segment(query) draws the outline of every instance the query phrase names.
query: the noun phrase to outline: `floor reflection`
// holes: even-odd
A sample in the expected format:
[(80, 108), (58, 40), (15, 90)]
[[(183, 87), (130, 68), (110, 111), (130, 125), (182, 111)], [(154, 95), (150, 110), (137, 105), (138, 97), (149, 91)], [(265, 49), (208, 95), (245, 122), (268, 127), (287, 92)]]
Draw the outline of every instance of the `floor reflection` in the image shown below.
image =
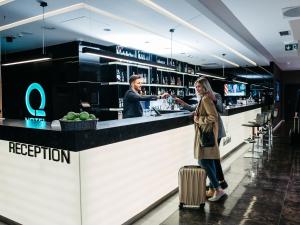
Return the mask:
[(240, 158), (237, 167), (231, 169), (244, 169), (246, 173), (242, 180), (234, 191), (220, 202), (216, 203), (206, 202), (205, 208), (201, 210), (197, 209), (186, 209), (175, 212), (161, 224), (166, 225), (232, 225), (300, 225), (300, 147), (293, 147), (289, 146), (285, 131), (281, 133), (285, 134), (274, 137), (273, 149), (263, 152), (261, 159)]

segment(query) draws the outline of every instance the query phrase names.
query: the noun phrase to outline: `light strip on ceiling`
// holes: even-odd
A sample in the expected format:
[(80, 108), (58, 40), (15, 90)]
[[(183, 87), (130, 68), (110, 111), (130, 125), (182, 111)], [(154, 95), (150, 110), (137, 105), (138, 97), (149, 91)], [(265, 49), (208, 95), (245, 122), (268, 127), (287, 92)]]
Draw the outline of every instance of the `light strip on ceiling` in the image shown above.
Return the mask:
[(225, 80), (226, 78), (225, 77), (215, 76), (217, 75), (212, 75), (204, 73), (197, 73), (195, 74), (208, 77), (217, 78), (215, 79)]
[(247, 84), (249, 83), (245, 82), (233, 79), (233, 81), (237, 83)]
[(47, 61), (51, 59), (52, 58), (46, 57), (42, 58), (40, 58), (28, 60), (19, 61), (10, 63), (5, 63), (1, 65), (3, 66), (8, 66), (22, 64), (37, 62)]
[(227, 62), (227, 63), (232, 65), (236, 67), (239, 67), (239, 65), (233, 62), (223, 58), (216, 55), (211, 55), (214, 57), (225, 62)]
[[(41, 14), (36, 16), (35, 16), (15, 22), (5, 25), (4, 25), (0, 27), (0, 31), (2, 31), (16, 27), (26, 24), (41, 20), (43, 19), (43, 14)], [(44, 14), (44, 18), (46, 18), (69, 12), (83, 8), (84, 8), (84, 4), (82, 3), (78, 3), (80, 4), (76, 4), (66, 7), (51, 11), (48, 12)]]
[(0, 0), (0, 6), (2, 6), (9, 3), (15, 1), (13, 0)]
[(165, 16), (170, 18), (187, 27), (193, 30), (210, 40), (223, 47), (227, 49), (241, 58), (252, 64), (256, 66), (257, 64), (253, 61), (236, 50), (232, 48), (226, 44), (215, 38), (203, 31), (193, 25), (189, 23), (160, 6), (156, 4), (150, 0), (137, 0), (146, 6)]
[(118, 55), (114, 53), (96, 49), (85, 47), (82, 48), (82, 53), (93, 55), (96, 55), (105, 58), (118, 61), (127, 63), (153, 67), (161, 69), (165, 69), (171, 71), (175, 71), (175, 68), (170, 66), (165, 65), (159, 65), (158, 63), (148, 62), (143, 61), (133, 58), (132, 59), (126, 56)]
[(265, 71), (269, 74), (273, 76), (273, 74), (269, 71), (263, 67), (261, 66), (257, 66), (260, 68)]

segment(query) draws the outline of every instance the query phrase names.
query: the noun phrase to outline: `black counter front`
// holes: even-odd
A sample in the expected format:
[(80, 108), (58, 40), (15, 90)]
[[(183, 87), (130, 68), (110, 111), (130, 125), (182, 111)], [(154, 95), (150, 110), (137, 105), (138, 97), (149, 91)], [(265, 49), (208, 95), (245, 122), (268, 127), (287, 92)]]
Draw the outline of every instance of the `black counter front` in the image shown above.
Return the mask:
[(0, 139), (3, 140), (27, 143), (61, 149), (67, 149), (71, 151), (77, 151), (109, 144), (143, 136), (164, 131), (189, 125), (193, 123), (192, 114), (188, 112), (181, 112), (179, 113), (171, 113), (156, 117), (153, 116), (132, 118), (127, 119), (98, 122), (96, 130), (80, 131), (61, 131), (59, 127), (51, 127), (51, 123), (45, 123), (30, 121), (5, 119), (0, 122)]
[[(30, 121), (5, 119), (0, 122), (0, 139), (5, 140), (51, 147), (53, 148), (66, 149), (73, 151), (80, 151), (86, 149), (114, 143), (164, 131), (189, 125), (193, 123), (192, 114), (187, 111), (183, 112), (171, 113), (156, 117), (152, 116), (132, 118), (127, 119), (98, 122), (96, 130), (82, 131), (61, 131), (59, 127), (51, 127), (51, 123), (45, 123)], [(251, 104), (253, 105), (239, 106), (235, 106), (224, 110), (223, 116), (228, 116), (258, 108), (262, 106), (261, 104)]]

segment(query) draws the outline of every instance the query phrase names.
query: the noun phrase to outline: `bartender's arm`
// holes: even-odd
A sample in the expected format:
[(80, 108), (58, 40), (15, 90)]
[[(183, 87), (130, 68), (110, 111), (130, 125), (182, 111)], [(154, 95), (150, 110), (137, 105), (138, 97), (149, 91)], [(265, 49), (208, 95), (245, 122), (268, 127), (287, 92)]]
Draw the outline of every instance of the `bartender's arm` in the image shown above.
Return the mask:
[(129, 92), (127, 96), (128, 101), (142, 101), (151, 100), (155, 100), (167, 97), (169, 95), (168, 93), (164, 93), (164, 94), (158, 96), (154, 95), (147, 95), (143, 96), (138, 94), (134, 92)]
[(176, 103), (181, 105), (183, 108), (183, 109), (187, 110), (191, 112), (195, 111), (195, 110), (197, 106), (198, 105), (190, 105), (186, 103), (186, 102), (181, 99), (177, 97), (175, 97), (175, 101)]

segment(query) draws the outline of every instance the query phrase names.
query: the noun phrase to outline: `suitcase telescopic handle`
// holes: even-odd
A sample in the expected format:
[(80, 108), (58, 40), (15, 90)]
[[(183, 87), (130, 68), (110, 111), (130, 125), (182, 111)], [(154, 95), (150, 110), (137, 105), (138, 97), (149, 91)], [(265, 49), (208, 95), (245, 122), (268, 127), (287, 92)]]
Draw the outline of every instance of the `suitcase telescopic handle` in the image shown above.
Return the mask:
[(188, 165), (184, 166), (184, 168), (201, 168), (201, 166), (197, 165)]

